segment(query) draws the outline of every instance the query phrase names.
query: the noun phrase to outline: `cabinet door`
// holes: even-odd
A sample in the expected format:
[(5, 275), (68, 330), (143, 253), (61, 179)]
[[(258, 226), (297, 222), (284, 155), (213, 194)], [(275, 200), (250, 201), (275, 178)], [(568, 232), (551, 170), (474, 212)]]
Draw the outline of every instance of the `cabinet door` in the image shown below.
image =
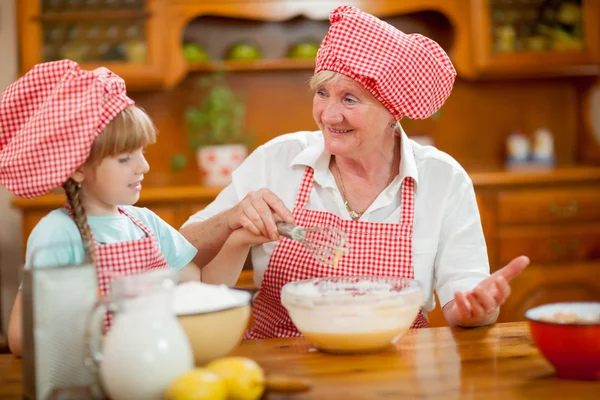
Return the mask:
[(558, 188), (505, 191), (498, 194), (498, 223), (503, 225), (526, 224), (558, 223), (562, 224), (566, 223), (600, 221), (600, 188), (590, 185), (586, 187), (564, 187)]
[[(583, 116), (583, 127), (580, 131), (581, 138), (578, 142), (579, 157), (582, 162), (600, 164), (600, 79), (596, 79), (595, 82), (587, 87), (582, 94), (581, 108), (581, 112)], [(597, 45), (600, 47), (600, 43)]]
[(163, 79), (165, 58), (161, 56), (163, 40), (160, 33), (164, 31), (163, 0), (117, 0), (109, 2), (94, 1), (24, 0), (18, 2), (20, 58), (21, 73), (25, 73), (38, 63), (68, 58), (79, 63), (83, 69), (93, 69), (100, 66), (106, 66), (125, 80), (128, 88), (144, 88), (161, 87)]
[(600, 14), (600, 2), (593, 0), (558, 1), (528, 0), (504, 1), (500, 0), (472, 0), (472, 24), (474, 43), (475, 64), (480, 76), (560, 76), (597, 75), (600, 69), (600, 49), (598, 42), (600, 31), (598, 15)]
[(547, 227), (538, 226), (530, 227), (521, 226), (508, 228), (500, 228), (498, 236), (498, 247), (497, 254), (500, 265), (505, 265), (515, 257), (522, 254), (528, 255), (534, 263), (570, 262), (592, 260), (600, 260), (600, 224), (592, 224), (562, 225)]
[(592, 263), (570, 263), (550, 265), (531, 265), (516, 278), (512, 282), (511, 286), (512, 292), (506, 303), (502, 306), (499, 321), (507, 322), (524, 320), (524, 313), (530, 308), (547, 303), (579, 301), (600, 301), (600, 262)]

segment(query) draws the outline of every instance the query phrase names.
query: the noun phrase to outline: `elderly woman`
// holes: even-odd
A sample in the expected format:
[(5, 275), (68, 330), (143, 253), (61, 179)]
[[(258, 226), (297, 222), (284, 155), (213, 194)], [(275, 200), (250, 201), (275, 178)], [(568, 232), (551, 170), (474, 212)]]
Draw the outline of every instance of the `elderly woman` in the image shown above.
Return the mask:
[[(380, 20), (351, 6), (342, 6), (330, 13), (331, 26), (319, 49), (315, 72), (310, 84), (314, 92), (313, 116), (319, 128), (317, 132), (299, 132), (278, 137), (256, 149), (234, 173), (232, 183), (205, 209), (191, 217), (180, 230), (199, 251), (195, 260), (202, 268), (202, 281), (235, 285), (250, 249), (256, 285), (260, 288), (254, 303), (254, 327), (245, 334), (248, 339), (300, 335), (280, 301), (281, 287), (289, 281), (332, 275), (361, 275), (398, 276), (416, 279), (424, 290), (426, 301), (412, 327), (427, 327), (426, 313), (435, 307), (434, 288), (448, 323), (454, 326), (480, 326), (495, 322), (500, 306), (510, 294), (509, 281), (521, 272), (530, 260), (521, 256), (490, 276), (486, 247), (472, 183), (463, 168), (448, 155), (430, 146), (421, 146), (407, 137), (398, 121), (405, 115), (412, 119), (427, 118), (439, 109), (450, 94), (456, 74), (450, 59), (437, 43), (419, 34), (408, 35)], [(322, 225), (338, 227), (347, 233), (352, 246), (349, 253), (341, 257), (338, 268), (320, 264), (299, 243), (278, 235), (276, 219), (307, 227)]]

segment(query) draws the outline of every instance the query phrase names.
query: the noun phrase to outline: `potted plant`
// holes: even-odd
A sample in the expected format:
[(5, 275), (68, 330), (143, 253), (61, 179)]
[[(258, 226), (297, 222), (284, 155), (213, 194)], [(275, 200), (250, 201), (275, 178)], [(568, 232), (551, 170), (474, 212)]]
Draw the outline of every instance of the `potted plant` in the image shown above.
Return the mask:
[(185, 119), (189, 143), (192, 148), (196, 150), (197, 161), (204, 178), (204, 184), (208, 186), (225, 186), (231, 182), (231, 174), (241, 163), (247, 155), (251, 137), (244, 129), (246, 109), (244, 101), (232, 89), (227, 83), (223, 73), (217, 73), (200, 80), (200, 85), (205, 89), (203, 97), (197, 106), (190, 107), (186, 110)]

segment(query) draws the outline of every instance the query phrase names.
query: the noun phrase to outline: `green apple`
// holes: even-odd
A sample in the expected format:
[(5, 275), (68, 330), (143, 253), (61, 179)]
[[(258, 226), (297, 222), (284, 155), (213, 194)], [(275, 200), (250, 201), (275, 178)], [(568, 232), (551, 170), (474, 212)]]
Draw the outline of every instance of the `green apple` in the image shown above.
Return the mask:
[(573, 3), (569, 3), (563, 2), (560, 7), (556, 16), (558, 22), (568, 25), (575, 25), (581, 21), (581, 10), (579, 5)]
[(252, 44), (244, 43), (239, 43), (234, 45), (228, 50), (227, 55), (227, 59), (232, 60), (258, 60), (262, 58), (261, 50), (256, 46)]
[(312, 42), (308, 41), (306, 42), (300, 42), (295, 44), (289, 49), (288, 54), (288, 58), (303, 59), (314, 59), (318, 53), (319, 44)]
[(193, 43), (187, 43), (183, 45), (183, 54), (185, 59), (190, 62), (205, 62), (210, 60), (210, 56), (199, 44)]

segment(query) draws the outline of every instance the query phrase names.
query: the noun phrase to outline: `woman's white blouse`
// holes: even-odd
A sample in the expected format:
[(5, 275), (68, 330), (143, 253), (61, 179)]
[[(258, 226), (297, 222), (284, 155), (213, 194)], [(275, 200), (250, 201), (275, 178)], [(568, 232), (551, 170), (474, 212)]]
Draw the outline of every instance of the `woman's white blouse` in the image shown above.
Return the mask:
[[(431, 146), (421, 146), (401, 132), (401, 157), (399, 174), (388, 187), (384, 189), (361, 217), (361, 221), (385, 223), (400, 223), (400, 184), (404, 177), (412, 177), (415, 181), (415, 213), (413, 237), (414, 265), (415, 279), (423, 286), (426, 300), (423, 310), (430, 311), (435, 307), (434, 288), (442, 306), (453, 299), (453, 292), (470, 290), (489, 275), (489, 265), (486, 246), (472, 182), (466, 172), (453, 158)], [(284, 202), (288, 209), (293, 210), (297, 194), (307, 165), (314, 169), (314, 185), (307, 205), (309, 209), (327, 211), (345, 219), (351, 219), (329, 168), (330, 154), (325, 151), (322, 133), (303, 131), (280, 136), (257, 148), (233, 174), (232, 183), (223, 190), (214, 201), (204, 209), (191, 216), (184, 225), (205, 220), (237, 204), (250, 192), (265, 188), (270, 189)], [(251, 251), (255, 283), (259, 288), (275, 244), (271, 242), (253, 247)]]

